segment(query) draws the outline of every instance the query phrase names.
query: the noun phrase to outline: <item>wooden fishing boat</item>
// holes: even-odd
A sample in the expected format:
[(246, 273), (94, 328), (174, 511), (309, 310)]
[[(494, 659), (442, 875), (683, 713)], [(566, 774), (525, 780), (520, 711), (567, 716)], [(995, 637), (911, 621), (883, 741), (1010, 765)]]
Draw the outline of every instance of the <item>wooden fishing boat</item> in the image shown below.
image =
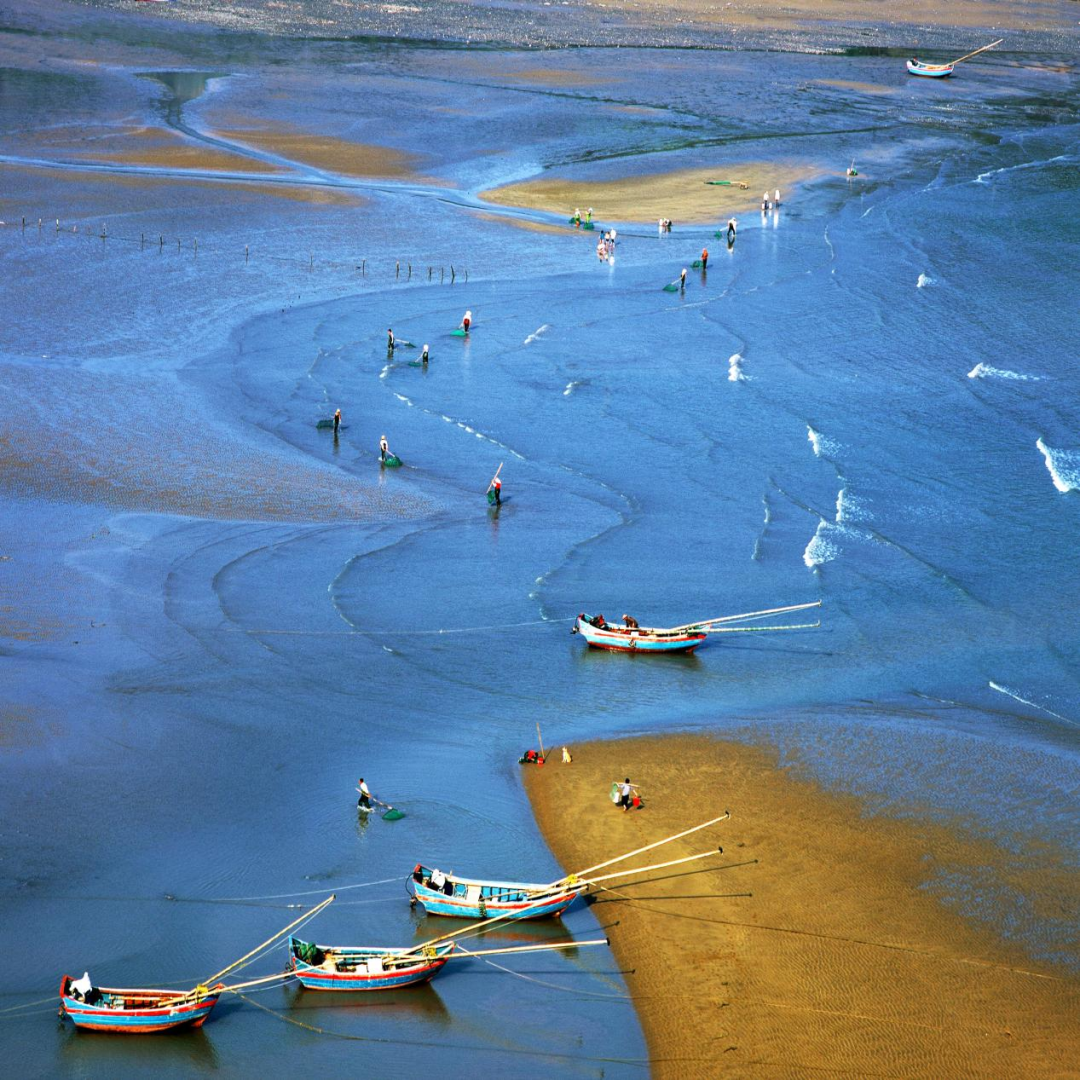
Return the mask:
[(690, 653), (707, 639), (707, 632), (696, 630), (662, 629), (645, 627), (631, 628), (610, 625), (604, 622), (597, 626), (598, 617), (591, 617), (580, 613), (571, 632), (581, 634), (590, 647), (613, 651), (661, 653), (681, 652)]
[(712, 633), (754, 632), (790, 630), (818, 627), (821, 623), (777, 626), (732, 626), (727, 624), (759, 620), (783, 613), (797, 611), (820, 606), (821, 600), (808, 603), (708, 619), (672, 628), (610, 625), (600, 615), (590, 616), (579, 614), (571, 631), (581, 635), (590, 647), (632, 653), (691, 653)]
[(289, 975), (280, 973), (226, 986), (217, 980), (238, 968), (327, 907), (336, 897), (332, 895), (258, 946), (188, 991), (148, 989), (112, 989), (93, 986), (87, 973), (78, 981), (65, 974), (60, 985), (61, 1010), (81, 1029), (132, 1034), (161, 1032), (184, 1026), (199, 1027), (205, 1022), (222, 993), (280, 981)]
[(919, 76), (938, 78), (951, 76), (955, 68), (955, 64), (928, 64), (915, 59), (907, 61), (906, 67), (909, 73)]
[(295, 937), (289, 937), (289, 962), (291, 971), (305, 988), (321, 990), (355, 991), (396, 989), (429, 981), (445, 965), (457, 944), (452, 941), (408, 953), (390, 948), (327, 946), (305, 942)]
[(950, 77), (954, 72), (956, 65), (999, 45), (1005, 39), (999, 39), (994, 42), (973, 51), (945, 64), (932, 64), (921, 61), (916, 57), (908, 61), (906, 65), (908, 72), (913, 75), (934, 78)]
[(92, 987), (85, 995), (72, 989), (75, 979), (65, 974), (60, 985), (61, 1008), (79, 1029), (130, 1034), (162, 1032), (185, 1026), (196, 1028), (204, 1023), (215, 1006), (224, 987), (219, 983), (211, 988), (201, 986), (192, 991), (180, 991), (149, 989), (121, 989)]
[[(530, 919), (560, 916), (582, 892), (582, 887), (564, 883), (554, 885), (469, 879), (450, 874), (442, 874), (418, 863), (406, 882), (415, 903), (420, 903), (429, 914), (476, 919)], [(431, 884), (434, 872), (437, 884)]]

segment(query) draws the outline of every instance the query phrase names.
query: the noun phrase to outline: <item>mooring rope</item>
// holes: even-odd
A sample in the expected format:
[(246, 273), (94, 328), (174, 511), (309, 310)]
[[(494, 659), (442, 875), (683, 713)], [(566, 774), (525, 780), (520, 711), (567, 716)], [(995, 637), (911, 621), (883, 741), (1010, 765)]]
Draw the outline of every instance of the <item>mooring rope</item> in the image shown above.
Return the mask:
[(632, 1000), (628, 994), (613, 994), (590, 991), (583, 991), (578, 989), (544, 981), (506, 967), (485, 957), (473, 953), (459, 944), (458, 947), (461, 953), (474, 959), (480, 960), (498, 970), (541, 986), (593, 998), (624, 1001), (628, 1003)]
[(241, 902), (280, 899), (314, 895), (324, 895), (329, 891), (336, 893), (354, 889), (365, 888), (398, 881), (405, 875), (395, 875), (395, 876), (372, 881), (339, 886), (327, 886), (317, 889), (280, 894), (271, 894), (263, 896), (234, 897), (230, 898), (208, 898), (207, 902)]
[(236, 996), (282, 1021), (312, 1032), (344, 1040), (400, 1046), (408, 1046), (433, 1049), (499, 1053), (532, 1058), (545, 1058), (569, 1061), (635, 1066), (646, 1070), (649, 1062), (645, 1059), (637, 1059), (569, 1054), (564, 1052), (533, 1050), (522, 1048), (493, 1045), (464, 1045), (449, 1043), (445, 1041), (409, 1040), (360, 1035), (329, 1030), (294, 1018), (248, 998), (244, 992), (233, 991)]
[(243, 634), (261, 636), (349, 636), (366, 635), (409, 636), (457, 634), (490, 631), (575, 621), (576, 616), (556, 619), (540, 619), (514, 623), (467, 627), (418, 630), (401, 630), (390, 628), (356, 628), (349, 630), (306, 630), (284, 629), (255, 629), (228, 627), (212, 628), (210, 632)]

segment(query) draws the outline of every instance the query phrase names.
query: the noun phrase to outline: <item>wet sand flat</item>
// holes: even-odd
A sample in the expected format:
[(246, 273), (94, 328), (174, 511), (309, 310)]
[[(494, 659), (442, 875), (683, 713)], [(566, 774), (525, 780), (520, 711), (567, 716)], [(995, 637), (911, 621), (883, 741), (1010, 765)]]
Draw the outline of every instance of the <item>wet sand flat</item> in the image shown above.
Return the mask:
[(309, 460), (297, 460), (276, 445), (259, 447), (231, 433), (223, 424), (202, 421), (179, 389), (163, 381), (76, 372), (49, 367), (36, 371), (17, 365), (0, 365), (0, 387), (11, 407), (0, 420), (0, 490), (16, 497), (56, 500), (222, 520), (295, 521), (368, 521), (419, 516), (426, 508), (423, 497), (380, 488)]
[[(780, 189), (782, 198), (797, 184), (812, 177), (817, 171), (810, 166), (742, 162), (738, 163), (719, 163), (714, 167), (677, 170), (601, 181), (583, 181), (564, 178), (536, 179), (481, 192), (481, 198), (494, 203), (569, 215), (576, 208), (593, 207), (594, 219), (636, 222), (654, 222), (663, 216), (677, 222), (709, 222), (736, 212), (746, 212), (760, 205), (762, 191)], [(705, 183), (713, 179), (740, 181), (748, 186), (716, 186)]]
[[(542, 831), (564, 868), (586, 867), (731, 810), (731, 820), (630, 861), (642, 866), (724, 846), (714, 871), (678, 867), (600, 895), (593, 909), (602, 925), (620, 921), (609, 932), (643, 1024), (656, 1077), (741, 1077), (826, 1075), (977, 1078), (1078, 1076), (1080, 984), (941, 903), (935, 885), (952, 867), (980, 868), (1040, 905), (1075, 902), (1080, 880), (1048, 852), (1019, 856), (938, 825), (868, 816), (857, 799), (830, 794), (780, 768), (770, 750), (692, 735), (583, 744), (573, 749), (574, 764), (527, 769), (524, 780)], [(627, 775), (643, 788), (647, 809), (623, 814), (608, 799), (610, 783)]]
[(239, 127), (216, 131), (217, 136), (315, 168), (358, 179), (374, 178), (407, 180), (424, 183), (425, 179), (417, 170), (419, 156), (379, 145), (355, 142), (328, 135), (310, 133), (292, 129), (284, 125)]
[(749, 0), (718, 4), (705, 0), (676, 0), (674, 4), (660, 6), (648, 0), (622, 0), (620, 7), (641, 17), (654, 16), (658, 22), (669, 21), (674, 13), (691, 20), (750, 29), (769, 27), (779, 29), (801, 28), (807, 21), (848, 24), (892, 23), (910, 26), (930, 26), (964, 28), (987, 28), (1020, 30), (1049, 25), (1068, 17), (1059, 3), (1037, 3), (1009, 4), (992, 0), (962, 0), (948, 4), (939, 0), (914, 0), (901, 5), (885, 0), (793, 0), (780, 4)]

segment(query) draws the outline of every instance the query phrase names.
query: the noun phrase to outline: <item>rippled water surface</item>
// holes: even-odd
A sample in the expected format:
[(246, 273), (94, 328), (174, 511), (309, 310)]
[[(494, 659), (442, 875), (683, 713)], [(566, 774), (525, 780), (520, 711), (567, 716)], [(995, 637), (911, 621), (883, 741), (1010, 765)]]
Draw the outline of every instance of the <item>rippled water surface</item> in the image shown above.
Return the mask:
[[(402, 881), (417, 859), (479, 876), (548, 880), (560, 873), (534, 827), (515, 761), (541, 730), (549, 746), (620, 733), (701, 727), (770, 742), (790, 761), (883, 812), (932, 815), (1021, 851), (1035, 840), (1075, 858), (1080, 707), (1077, 619), (1080, 462), (1076, 74), (1041, 38), (971, 66), (949, 84), (909, 81), (898, 56), (667, 48), (550, 52), (206, 34), (169, 19), (140, 34), (100, 11), (5, 42), (0, 101), (5, 318), (0, 329), (2, 835), (0, 904), (11, 938), (0, 984), (0, 1045), (31, 1076), (225, 1075), (419, 1071), (449, 1076), (646, 1075), (644, 1042), (608, 951), (506, 959), (513, 974), (470, 960), (420, 990), (356, 1001), (280, 987), (223, 1003), (199, 1033), (117, 1044), (56, 1023), (53, 994), (63, 971), (121, 985), (194, 983), (287, 923), (315, 893), (339, 892), (310, 935), (341, 944), (407, 944), (443, 930), (409, 910)], [(489, 207), (478, 192), (547, 170), (588, 179), (753, 161), (804, 167), (811, 176), (768, 215), (742, 213), (734, 247), (678, 220), (672, 234), (624, 221), (611, 265), (560, 216)], [(688, 658), (590, 654), (568, 629), (583, 609), (659, 624), (821, 599), (820, 630), (722, 637)], [(944, 878), (928, 888), (1075, 973), (1074, 917), (981, 881)], [(281, 125), (413, 153), (410, 177), (376, 180), (243, 145), (243, 126)], [(200, 150), (243, 155), (247, 172), (92, 151), (140, 124)], [(352, 790), (358, 775), (407, 813), (401, 822), (355, 819)], [(706, 244), (713, 256), (680, 293), (661, 290)], [(557, 938), (557, 924), (491, 935), (492, 944)], [(408, 348), (386, 355), (386, 326), (432, 353), (426, 370)], [(376, 446), (384, 432), (405, 466), (379, 472)], [(505, 505), (489, 511), (483, 490), (501, 463)], [(339, 406), (347, 422), (339, 440), (315, 425)], [(563, 920), (575, 934), (597, 932), (589, 910)], [(452, 335), (467, 307), (476, 319), (468, 340)]]

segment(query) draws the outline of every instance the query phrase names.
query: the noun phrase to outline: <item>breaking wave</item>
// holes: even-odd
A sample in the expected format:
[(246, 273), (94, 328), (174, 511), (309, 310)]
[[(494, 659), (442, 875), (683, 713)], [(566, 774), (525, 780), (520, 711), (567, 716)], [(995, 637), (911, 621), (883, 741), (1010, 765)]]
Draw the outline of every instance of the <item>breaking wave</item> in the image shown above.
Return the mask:
[(828, 457), (834, 455), (839, 450), (839, 445), (816, 431), (809, 425), (807, 425), (808, 439), (812, 446), (815, 457)]
[(968, 378), (996, 378), (1019, 381), (1039, 381), (1041, 376), (1030, 375), (997, 368), (984, 363), (978, 363), (968, 374)]
[(563, 396), (567, 397), (579, 386), (583, 385), (582, 381), (570, 381), (563, 390)]
[(547, 324), (544, 324), (534, 332), (528, 335), (524, 340), (523, 345), (529, 345), (535, 341), (551, 327)]
[(1068, 155), (1058, 155), (1049, 159), (1026, 162), (994, 169), (978, 175), (972, 183), (988, 184), (991, 177), (1002, 174), (1007, 174), (1012, 172), (1036, 168), (1069, 160)]
[(822, 565), (834, 559), (839, 553), (839, 548), (832, 537), (840, 530), (833, 524), (821, 519), (814, 535), (806, 546), (803, 555), (804, 564), (811, 570), (815, 570)]
[(929, 286), (937, 285), (937, 280), (925, 273), (920, 273), (915, 286), (920, 289)]
[(1066, 723), (1078, 726), (1076, 722), (1053, 711), (1037, 704), (1025, 698), (1012, 689), (1008, 687), (990, 680), (989, 683), (990, 688), (1013, 699), (1014, 700), (1029, 707), (1034, 708)]
[(1080, 491), (1080, 453), (1053, 449), (1047, 446), (1040, 436), (1035, 444), (1044, 457), (1045, 463), (1055, 487), (1059, 492)]

